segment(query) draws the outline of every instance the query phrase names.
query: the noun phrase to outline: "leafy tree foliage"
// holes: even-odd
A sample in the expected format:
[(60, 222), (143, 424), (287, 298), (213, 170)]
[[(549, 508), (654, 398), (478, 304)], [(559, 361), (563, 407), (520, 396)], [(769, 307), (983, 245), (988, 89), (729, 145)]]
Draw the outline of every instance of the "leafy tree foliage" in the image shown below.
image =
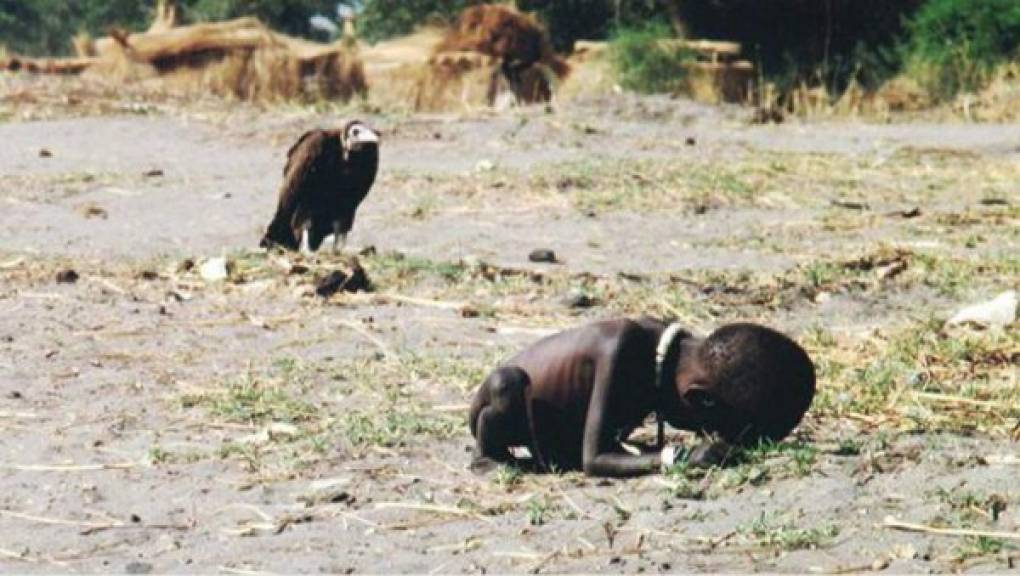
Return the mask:
[(472, 5), (482, 3), (478, 0), (365, 0), (363, 10), (358, 21), (359, 34), (365, 39), (372, 41), (408, 34), (420, 25), (434, 20), (449, 21), (456, 17), (463, 8)]
[(909, 23), (910, 38), (906, 48), (908, 70), (920, 79), (936, 96), (949, 97), (961, 90), (973, 89), (981, 85), (993, 67), (999, 63), (1020, 57), (1020, 0), (987, 0), (968, 2), (957, 0), (928, 0)]
[[(31, 55), (60, 54), (70, 51), (70, 38), (81, 30), (94, 35), (104, 34), (112, 25), (134, 30), (146, 29), (151, 19), (154, 1), (134, 0), (79, 0), (72, 2), (57, 0), (0, 0), (0, 41), (13, 51)], [(248, 15), (257, 16), (275, 29), (296, 35), (310, 35), (309, 17), (317, 13), (335, 17), (337, 1), (333, 0), (178, 0), (180, 14), (185, 22), (209, 21)]]

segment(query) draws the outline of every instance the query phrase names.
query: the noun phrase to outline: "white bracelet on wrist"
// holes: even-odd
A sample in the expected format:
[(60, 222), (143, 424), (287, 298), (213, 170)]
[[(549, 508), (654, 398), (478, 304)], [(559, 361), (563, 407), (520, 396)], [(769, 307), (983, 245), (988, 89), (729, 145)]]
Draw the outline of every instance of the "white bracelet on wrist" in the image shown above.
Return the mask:
[(663, 470), (667, 470), (675, 464), (677, 452), (676, 448), (673, 446), (667, 445), (660, 451), (660, 462)]

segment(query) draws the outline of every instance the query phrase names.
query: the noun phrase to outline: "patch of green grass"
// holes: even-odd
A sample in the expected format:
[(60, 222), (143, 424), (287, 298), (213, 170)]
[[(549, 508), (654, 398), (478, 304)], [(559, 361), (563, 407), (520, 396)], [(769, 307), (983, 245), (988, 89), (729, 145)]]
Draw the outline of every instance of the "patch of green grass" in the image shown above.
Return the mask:
[(359, 449), (375, 446), (391, 448), (408, 446), (413, 440), (448, 439), (463, 433), (464, 429), (463, 419), (442, 415), (430, 414), (416, 409), (391, 406), (378, 411), (366, 412), (359, 411), (346, 414), (341, 421), (341, 428), (343, 435), (352, 446)]
[(754, 539), (759, 546), (789, 551), (807, 549), (815, 549), (826, 546), (839, 534), (839, 527), (834, 524), (826, 524), (822, 526), (807, 528), (798, 528), (790, 521), (778, 522), (769, 515), (763, 512), (759, 517), (749, 524), (741, 527), (740, 531)]
[(1015, 365), (1020, 339), (1020, 333), (1014, 330), (977, 332), (963, 331), (949, 333), (942, 329), (942, 320), (933, 318), (852, 344), (810, 350), (817, 364), (825, 368), (812, 411), (836, 417), (849, 413), (884, 417), (885, 423), (900, 429), (927, 431), (976, 432), (1007, 434), (1020, 414), (1020, 392), (1015, 385)]
[(212, 414), (231, 422), (262, 424), (273, 422), (296, 423), (312, 420), (317, 416), (317, 407), (295, 395), (301, 393), (308, 385), (293, 359), (280, 359), (273, 370), (262, 374), (250, 371), (240, 376), (228, 379), (223, 388), (199, 394), (184, 395), (180, 400), (183, 407), (205, 406)]
[(655, 22), (640, 28), (627, 28), (619, 30), (610, 41), (610, 58), (620, 83), (624, 88), (645, 93), (677, 92), (685, 87), (687, 72), (686, 66), (695, 59), (694, 53), (685, 49), (678, 49), (665, 46), (662, 42), (671, 39), (673, 35), (667, 25)]
[(496, 485), (507, 491), (511, 490), (519, 485), (522, 481), (523, 473), (520, 468), (514, 465), (500, 465), (494, 474), (493, 481)]
[(953, 548), (953, 561), (959, 563), (1000, 555), (1005, 550), (1015, 550), (1016, 546), (1002, 539), (985, 536), (968, 536)]
[(527, 504), (526, 513), (529, 525), (534, 526), (539, 526), (543, 525), (550, 520), (555, 508), (550, 500), (544, 496), (535, 496), (529, 500)]

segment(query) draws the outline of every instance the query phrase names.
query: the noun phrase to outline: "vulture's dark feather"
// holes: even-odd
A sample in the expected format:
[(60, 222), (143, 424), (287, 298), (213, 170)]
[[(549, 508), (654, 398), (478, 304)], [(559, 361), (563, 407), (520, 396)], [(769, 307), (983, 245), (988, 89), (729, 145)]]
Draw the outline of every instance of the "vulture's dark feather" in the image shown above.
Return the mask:
[(300, 246), (303, 234), (307, 231), (309, 249), (317, 250), (325, 237), (335, 233), (334, 248), (338, 238), (344, 238), (353, 226), (356, 209), (367, 194), (374, 181), (378, 167), (378, 135), (361, 122), (352, 121), (341, 130), (315, 130), (307, 132), (289, 149), (277, 211), (261, 242), (262, 247), (277, 245), (296, 251)]

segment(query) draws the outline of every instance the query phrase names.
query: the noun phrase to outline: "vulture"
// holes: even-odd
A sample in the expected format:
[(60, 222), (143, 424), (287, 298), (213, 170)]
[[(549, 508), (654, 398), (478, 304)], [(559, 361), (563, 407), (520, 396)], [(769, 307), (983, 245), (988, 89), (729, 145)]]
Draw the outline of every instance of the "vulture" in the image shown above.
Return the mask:
[(292, 250), (304, 249), (316, 251), (327, 236), (333, 235), (333, 249), (335, 253), (341, 240), (345, 246), (347, 233), (352, 229), (356, 209), (368, 193), (375, 180), (378, 167), (379, 135), (362, 122), (355, 120), (347, 123), (341, 130), (311, 130), (302, 135), (288, 152), (277, 210), (260, 243), (262, 247), (280, 246)]

